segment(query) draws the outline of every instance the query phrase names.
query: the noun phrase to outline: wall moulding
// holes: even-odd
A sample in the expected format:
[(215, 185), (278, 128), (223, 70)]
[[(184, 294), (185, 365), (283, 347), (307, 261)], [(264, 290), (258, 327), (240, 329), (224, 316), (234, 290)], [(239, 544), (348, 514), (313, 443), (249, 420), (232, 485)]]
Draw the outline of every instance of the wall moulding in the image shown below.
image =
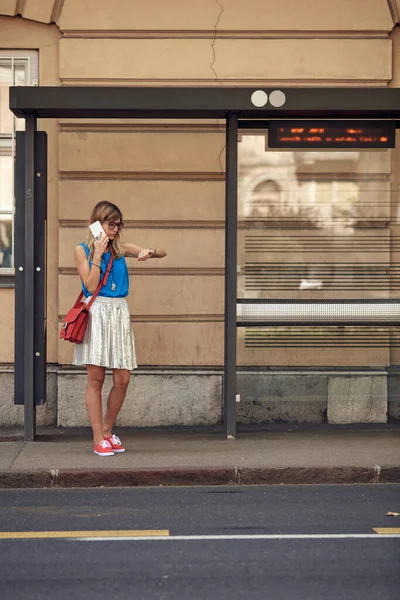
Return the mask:
[(138, 132), (143, 133), (205, 133), (221, 133), (225, 132), (225, 123), (223, 120), (221, 124), (199, 123), (195, 124), (191, 123), (185, 124), (184, 122), (178, 123), (169, 123), (165, 121), (162, 123), (104, 123), (61, 122), (59, 126), (62, 133), (81, 132), (121, 133), (127, 132), (130, 133)]
[[(168, 276), (198, 276), (202, 277), (207, 276), (215, 276), (220, 277), (224, 275), (224, 269), (212, 267), (208, 268), (185, 267), (181, 268), (166, 268), (168, 267), (161, 268), (153, 267), (150, 269), (128, 267), (128, 271), (130, 276), (144, 275), (155, 276), (153, 275)], [(58, 267), (59, 275), (72, 276), (77, 276), (77, 271), (75, 267)]]
[(191, 126), (211, 127), (218, 126), (218, 129), (222, 128), (223, 132), (225, 128), (225, 119), (217, 118), (200, 119), (178, 118), (165, 119), (161, 118), (107, 118), (101, 119), (93, 117), (94, 118), (84, 118), (77, 120), (73, 118), (60, 118), (58, 121), (60, 127), (71, 125), (79, 127), (90, 126), (117, 126), (121, 125), (126, 126), (147, 126), (151, 127), (156, 126), (160, 127), (178, 126), (182, 127)]
[[(224, 229), (225, 225), (224, 221), (189, 220), (163, 220), (159, 221), (155, 220), (148, 220), (144, 219), (140, 220), (124, 220), (126, 228), (135, 229), (186, 229)], [(84, 228), (87, 224), (87, 220), (78, 220), (66, 219), (58, 221), (61, 227), (78, 228)]]
[(194, 314), (187, 315), (185, 314), (177, 315), (133, 315), (131, 319), (132, 323), (145, 322), (187, 322), (201, 322), (205, 323), (210, 322), (224, 322), (224, 314), (215, 315), (217, 314), (207, 314), (209, 315), (201, 314), (198, 315)]
[(211, 78), (181, 79), (135, 79), (129, 78), (123, 79), (101, 78), (71, 78), (63, 77), (62, 82), (65, 87), (72, 86), (135, 86), (140, 85), (144, 87), (198, 87), (202, 85), (209, 87), (228, 87), (230, 86), (241, 87), (322, 87), (328, 85), (331, 87), (362, 87), (369, 88), (387, 86), (388, 79), (333, 79), (321, 78), (315, 79), (291, 79), (285, 78), (279, 79), (230, 79), (226, 78), (220, 79)]
[[(131, 322), (134, 323), (189, 323), (203, 323), (224, 322), (224, 315), (217, 315), (213, 314), (207, 315), (202, 314), (198, 315), (194, 314), (186, 315), (158, 315), (153, 314), (149, 315), (131, 315)], [(61, 323), (65, 315), (59, 315), (59, 323)]]
[(348, 39), (387, 38), (389, 33), (386, 29), (374, 31), (376, 30), (342, 31), (338, 30), (322, 31), (310, 31), (287, 30), (277, 31), (255, 30), (169, 30), (119, 30), (108, 29), (104, 30), (63, 30), (63, 38), (108, 39), (220, 39), (339, 39)]
[[(145, 219), (134, 221), (125, 221), (128, 227), (132, 229), (174, 229), (185, 230), (189, 229), (196, 230), (223, 230), (225, 227), (225, 222), (221, 220), (217, 221), (193, 220), (156, 221)], [(304, 230), (312, 230), (319, 229), (319, 225), (299, 219), (278, 219), (239, 220), (237, 230), (249, 230), (256, 229), (260, 227), (271, 229), (295, 229), (300, 228)], [(362, 219), (352, 222), (353, 229), (366, 229), (387, 228), (390, 223), (398, 223), (397, 219), (378, 218), (371, 219)], [(75, 228), (80, 229), (86, 227), (86, 221), (64, 220), (59, 221), (60, 226), (64, 228)], [(334, 222), (338, 223), (338, 219)]]
[(64, 180), (132, 180), (183, 181), (224, 181), (225, 176), (224, 172), (145, 172), (138, 172), (126, 171), (122, 172), (116, 171), (59, 171), (59, 179)]

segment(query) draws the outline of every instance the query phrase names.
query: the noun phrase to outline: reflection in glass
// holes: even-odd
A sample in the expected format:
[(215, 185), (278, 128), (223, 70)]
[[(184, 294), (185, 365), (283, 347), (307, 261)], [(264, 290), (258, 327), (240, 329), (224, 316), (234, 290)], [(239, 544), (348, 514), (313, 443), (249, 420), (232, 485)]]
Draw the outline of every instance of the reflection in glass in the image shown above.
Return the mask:
[(4, 215), (0, 215), (0, 268), (12, 268), (12, 249), (13, 245), (12, 232), (12, 215), (6, 215), (2, 214)]
[(12, 73), (12, 64), (11, 59), (0, 59), (0, 141), (5, 134), (12, 134), (13, 130), (13, 124), (14, 120), (12, 112), (9, 109), (9, 86), (13, 84)]
[(1, 146), (0, 149), (0, 212), (7, 211), (12, 212), (13, 206), (13, 177), (14, 159), (11, 155), (7, 156), (1, 155)]
[(13, 86), (24, 86), (28, 85), (28, 73), (29, 63), (28, 59), (16, 58), (14, 61), (14, 75)]
[(390, 234), (390, 196), (391, 150), (343, 151), (275, 151), (268, 148), (263, 135), (242, 135), (239, 145), (239, 204), (238, 208), (239, 228), (239, 264), (243, 266), (238, 277), (238, 298), (313, 298), (317, 299), (352, 298), (389, 298), (393, 293), (400, 295), (400, 282), (396, 265), (390, 265), (390, 253), (398, 242)]
[(12, 60), (9, 58), (3, 59), (5, 58), (0, 58), (0, 86), (3, 85), (8, 85), (6, 86), (12, 85), (13, 81), (12, 70)]
[(256, 186), (248, 200), (248, 207), (247, 207), (252, 218), (259, 218), (264, 219), (268, 217), (271, 217), (276, 214), (280, 214), (282, 210), (281, 201), (282, 195), (280, 185), (275, 181), (271, 180), (267, 180), (260, 183)]

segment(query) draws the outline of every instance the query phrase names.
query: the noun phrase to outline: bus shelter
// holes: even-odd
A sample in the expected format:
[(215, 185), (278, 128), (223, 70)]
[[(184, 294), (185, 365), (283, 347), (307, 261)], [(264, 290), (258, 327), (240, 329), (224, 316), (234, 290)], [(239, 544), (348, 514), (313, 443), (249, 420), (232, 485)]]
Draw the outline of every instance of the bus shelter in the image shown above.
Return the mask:
[[(351, 147), (394, 148), (395, 131), (400, 125), (400, 89), (330, 88), (193, 88), (77, 87), (10, 87), (10, 109), (17, 117), (25, 119), (25, 131), (17, 133), (16, 169), (15, 268), (15, 403), (24, 405), (24, 440), (34, 440), (36, 427), (36, 406), (46, 401), (46, 254), (47, 190), (47, 140), (45, 132), (37, 131), (37, 119), (79, 118), (214, 119), (226, 120), (225, 225), (225, 295), (223, 417), (226, 437), (236, 437), (236, 369), (237, 327), (302, 325), (307, 324), (339, 325), (344, 324), (397, 326), (400, 320), (400, 301), (395, 299), (341, 301), (337, 300), (288, 302), (237, 298), (238, 130), (272, 130), (276, 147), (337, 147), (346, 147), (345, 131), (350, 127), (356, 137), (346, 141)], [(333, 134), (322, 143), (320, 138), (304, 137), (300, 126), (311, 122), (314, 133), (321, 119)], [(297, 136), (293, 137), (290, 127), (297, 119)]]

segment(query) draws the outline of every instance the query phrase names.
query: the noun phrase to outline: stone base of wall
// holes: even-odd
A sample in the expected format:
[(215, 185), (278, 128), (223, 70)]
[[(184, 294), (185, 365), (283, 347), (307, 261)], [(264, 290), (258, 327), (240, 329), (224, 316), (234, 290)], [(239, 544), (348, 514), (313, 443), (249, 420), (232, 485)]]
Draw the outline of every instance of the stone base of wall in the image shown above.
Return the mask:
[[(125, 401), (117, 421), (117, 425), (126, 426), (149, 427), (179, 425), (212, 425), (222, 421), (222, 375), (217, 372), (175, 372), (166, 370), (138, 371), (132, 376)], [(84, 371), (70, 371), (59, 372), (58, 391), (58, 426), (81, 426), (89, 424), (86, 413), (85, 400), (86, 375)], [(112, 374), (107, 373), (103, 390), (104, 403), (112, 386)]]
[[(10, 427), (23, 425), (24, 419), (24, 405), (14, 405), (14, 370), (13, 366), (0, 366), (0, 427)], [(57, 422), (57, 401), (58, 373), (59, 367), (48, 367), (47, 378), (47, 399), (45, 404), (36, 408), (36, 421), (38, 426), (54, 426)]]
[(278, 372), (248, 371), (244, 373), (238, 373), (238, 394), (240, 394), (240, 401), (237, 405), (237, 423), (262, 423), (277, 422), (300, 423), (322, 423), (326, 421), (327, 399), (327, 375), (299, 372)]
[[(351, 371), (323, 370), (247, 370), (238, 372), (238, 392), (241, 401), (237, 403), (237, 421), (242, 424), (259, 423), (383, 423), (387, 421), (400, 421), (400, 370)], [(134, 426), (138, 427), (212, 425), (222, 422), (223, 404), (223, 369), (198, 370), (172, 369), (139, 369), (132, 377), (125, 402), (117, 421), (118, 426)], [(48, 369), (47, 400), (46, 405), (37, 407), (37, 425), (42, 426), (88, 426), (85, 404), (86, 374), (84, 370), (54, 367)], [(3, 366), (0, 370), (0, 427), (19, 426), (23, 424), (23, 406), (14, 406), (13, 401), (14, 373), (11, 366)], [(105, 400), (112, 385), (112, 372), (106, 374), (104, 393)]]
[(387, 373), (378, 374), (334, 376), (329, 378), (328, 387), (328, 409), (327, 414), (328, 422), (335, 424), (358, 423), (383, 423), (387, 422), (387, 407), (388, 403), (387, 384)]

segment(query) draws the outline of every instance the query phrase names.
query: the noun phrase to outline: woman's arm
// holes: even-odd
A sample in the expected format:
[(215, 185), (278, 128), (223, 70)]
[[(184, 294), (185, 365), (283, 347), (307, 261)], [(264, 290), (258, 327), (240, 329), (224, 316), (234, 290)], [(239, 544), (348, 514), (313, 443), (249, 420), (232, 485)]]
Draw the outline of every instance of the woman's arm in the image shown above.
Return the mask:
[(84, 248), (80, 245), (76, 246), (74, 253), (76, 265), (81, 280), (89, 293), (93, 294), (99, 284), (101, 271), (100, 266), (102, 255), (107, 248), (108, 238), (106, 238), (95, 241), (94, 253), (91, 268)]
[(124, 252), (124, 256), (138, 258), (141, 262), (150, 258), (163, 258), (167, 255), (166, 251), (162, 248), (158, 247), (148, 248), (144, 249), (132, 243), (121, 243)]

